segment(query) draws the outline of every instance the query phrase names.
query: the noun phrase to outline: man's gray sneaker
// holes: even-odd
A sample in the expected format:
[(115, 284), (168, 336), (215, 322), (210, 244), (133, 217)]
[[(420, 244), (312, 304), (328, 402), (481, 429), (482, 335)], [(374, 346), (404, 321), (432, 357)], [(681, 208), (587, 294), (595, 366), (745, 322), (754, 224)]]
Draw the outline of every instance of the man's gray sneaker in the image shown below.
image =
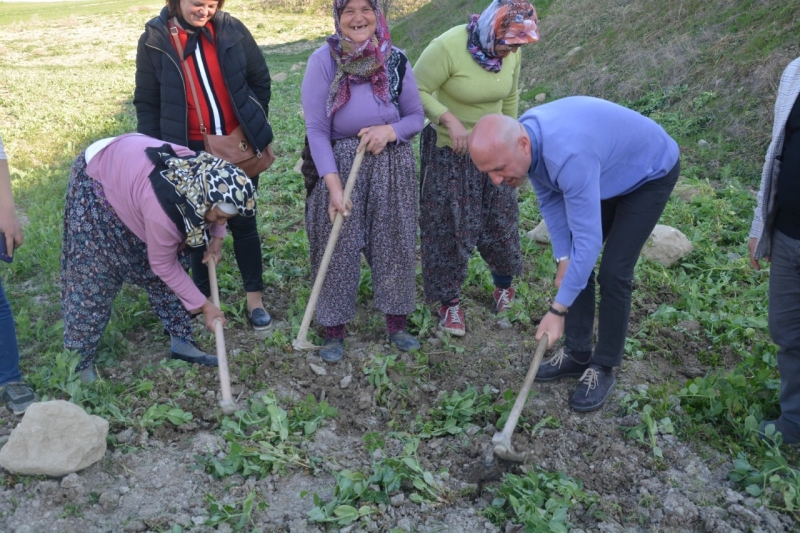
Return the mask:
[(1, 392), (0, 397), (6, 404), (7, 408), (16, 415), (22, 415), (30, 405), (38, 400), (37, 396), (30, 386), (23, 382), (11, 382), (0, 387)]

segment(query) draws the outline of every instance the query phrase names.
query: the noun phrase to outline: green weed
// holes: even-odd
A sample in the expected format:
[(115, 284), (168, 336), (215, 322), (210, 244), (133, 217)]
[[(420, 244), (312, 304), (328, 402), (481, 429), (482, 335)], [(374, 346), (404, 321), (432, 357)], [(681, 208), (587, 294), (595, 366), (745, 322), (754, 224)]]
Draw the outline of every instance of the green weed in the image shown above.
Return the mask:
[(490, 506), (483, 511), (484, 515), (496, 525), (501, 525), (510, 522), (524, 525), (526, 531), (537, 532), (566, 532), (570, 529), (569, 510), (576, 504), (591, 505), (597, 502), (597, 497), (583, 491), (581, 482), (559, 472), (553, 473), (538, 469), (522, 476), (507, 474), (500, 486), (491, 490), (496, 494)]
[(251, 491), (243, 500), (230, 504), (225, 504), (216, 499), (213, 495), (207, 494), (205, 499), (209, 506), (210, 517), (203, 523), (208, 526), (217, 526), (224, 523), (231, 525), (235, 531), (240, 531), (249, 526), (254, 533), (257, 530), (251, 516), (253, 511), (262, 511), (268, 507), (267, 503), (258, 499), (256, 491)]
[(345, 470), (333, 473), (336, 483), (333, 498), (327, 502), (322, 501), (315, 493), (313, 497), (315, 506), (308, 514), (309, 519), (314, 522), (333, 524), (339, 526), (345, 526), (361, 518), (377, 511), (376, 504), (390, 504), (390, 496), (400, 491), (410, 491), (409, 498), (414, 503), (437, 503), (445, 500), (445, 491), (432, 474), (421, 467), (417, 455), (420, 439), (412, 438), (405, 441), (402, 453), (396, 457), (384, 457), (373, 462), (372, 473), (368, 475), (357, 471)]

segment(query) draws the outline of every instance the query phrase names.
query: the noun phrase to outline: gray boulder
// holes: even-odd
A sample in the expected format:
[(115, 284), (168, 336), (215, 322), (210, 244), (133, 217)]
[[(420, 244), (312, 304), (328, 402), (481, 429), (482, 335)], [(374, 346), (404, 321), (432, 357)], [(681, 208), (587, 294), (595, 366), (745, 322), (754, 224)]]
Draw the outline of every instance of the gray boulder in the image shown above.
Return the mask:
[(107, 421), (100, 417), (87, 414), (81, 407), (66, 401), (57, 400), (35, 403), (28, 408), (20, 424), (13, 430), (7, 443), (0, 451), (0, 467), (16, 474), (60, 477), (83, 469), (102, 459), (106, 450), (106, 438), (109, 426)]
[(675, 228), (664, 225), (656, 225), (652, 233), (650, 238), (643, 248), (641, 255), (649, 260), (657, 262), (665, 266), (670, 266), (679, 260), (689, 255), (693, 250), (693, 246), (687, 237), (681, 232)]

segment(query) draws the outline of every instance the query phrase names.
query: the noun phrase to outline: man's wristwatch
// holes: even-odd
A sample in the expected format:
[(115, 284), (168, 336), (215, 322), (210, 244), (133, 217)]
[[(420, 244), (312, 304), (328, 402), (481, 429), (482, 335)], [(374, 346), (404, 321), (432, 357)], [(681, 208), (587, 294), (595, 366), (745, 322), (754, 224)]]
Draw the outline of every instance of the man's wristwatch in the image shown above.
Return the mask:
[(570, 256), (563, 256), (555, 259), (555, 261), (557, 264), (563, 261), (571, 259), (570, 258)]
[(552, 306), (550, 306), (548, 312), (560, 317), (564, 317), (568, 314), (568, 310), (560, 311)]

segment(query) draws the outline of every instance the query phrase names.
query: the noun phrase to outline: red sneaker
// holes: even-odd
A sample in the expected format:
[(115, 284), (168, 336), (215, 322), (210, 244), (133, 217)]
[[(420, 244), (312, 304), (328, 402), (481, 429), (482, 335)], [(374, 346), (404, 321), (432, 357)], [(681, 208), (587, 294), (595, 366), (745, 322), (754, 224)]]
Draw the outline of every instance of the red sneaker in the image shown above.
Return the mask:
[(511, 287), (507, 289), (496, 288), (493, 293), (493, 296), (496, 307), (496, 312), (499, 313), (510, 309), (515, 295), (515, 289)]
[(450, 306), (444, 305), (440, 307), (438, 312), (440, 319), (439, 325), (444, 331), (456, 336), (465, 336), (465, 330), (464, 313), (458, 304)]

